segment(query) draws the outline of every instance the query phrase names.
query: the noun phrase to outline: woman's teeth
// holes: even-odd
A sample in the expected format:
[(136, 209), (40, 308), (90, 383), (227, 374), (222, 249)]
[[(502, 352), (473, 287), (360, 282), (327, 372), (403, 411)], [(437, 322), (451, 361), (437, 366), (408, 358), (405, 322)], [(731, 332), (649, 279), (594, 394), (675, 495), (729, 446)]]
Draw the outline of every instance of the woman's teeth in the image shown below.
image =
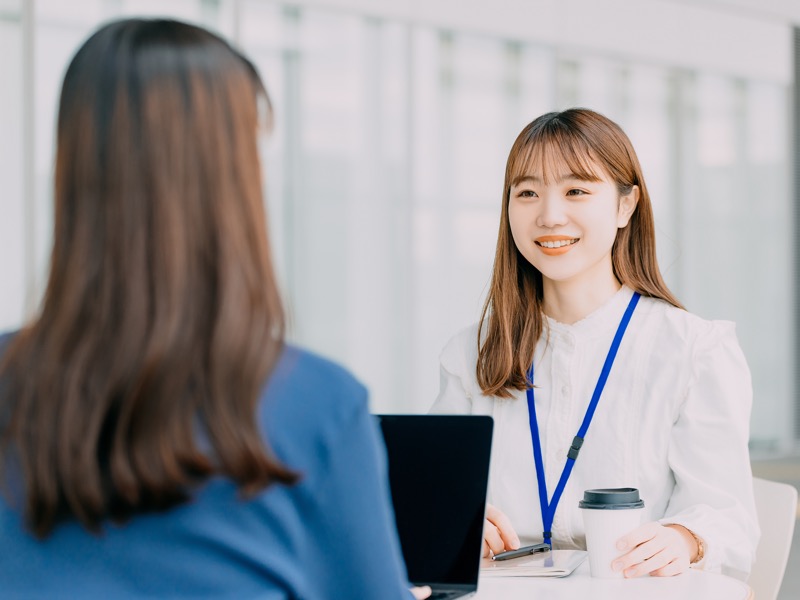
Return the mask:
[(550, 248), (552, 249), (574, 244), (579, 240), (577, 239), (573, 239), (569, 240), (551, 241), (536, 242), (541, 246), (545, 248)]

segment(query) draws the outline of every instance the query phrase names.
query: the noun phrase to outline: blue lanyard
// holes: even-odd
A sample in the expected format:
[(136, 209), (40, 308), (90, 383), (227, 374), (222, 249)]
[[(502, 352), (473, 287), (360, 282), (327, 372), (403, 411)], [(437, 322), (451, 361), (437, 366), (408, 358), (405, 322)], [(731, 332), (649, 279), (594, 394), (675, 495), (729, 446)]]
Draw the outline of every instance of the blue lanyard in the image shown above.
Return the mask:
[(621, 342), (632, 315), (640, 298), (640, 294), (635, 292), (631, 299), (619, 325), (606, 358), (582, 423), (570, 447), (565, 465), (551, 501), (548, 503), (548, 499), (538, 425), (536, 417), (533, 386), (534, 382), (534, 368), (532, 364), (528, 373), (528, 380), (530, 387), (526, 390), (529, 413), (529, 418), (538, 486), (539, 497), (542, 516), (544, 542), (552, 546), (551, 537), (551, 528), (557, 506), (569, 478), (592, 419)]

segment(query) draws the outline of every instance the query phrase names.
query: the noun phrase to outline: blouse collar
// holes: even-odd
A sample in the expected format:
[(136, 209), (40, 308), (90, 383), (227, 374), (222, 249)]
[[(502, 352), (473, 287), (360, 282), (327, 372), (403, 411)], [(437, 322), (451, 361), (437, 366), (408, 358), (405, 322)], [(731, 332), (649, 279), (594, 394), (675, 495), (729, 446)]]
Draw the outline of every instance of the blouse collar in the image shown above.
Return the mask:
[(564, 334), (582, 338), (589, 338), (602, 335), (610, 329), (614, 329), (618, 326), (621, 319), (633, 294), (633, 290), (623, 284), (620, 289), (604, 304), (582, 319), (570, 325), (559, 322), (545, 314), (546, 328), (553, 334)]

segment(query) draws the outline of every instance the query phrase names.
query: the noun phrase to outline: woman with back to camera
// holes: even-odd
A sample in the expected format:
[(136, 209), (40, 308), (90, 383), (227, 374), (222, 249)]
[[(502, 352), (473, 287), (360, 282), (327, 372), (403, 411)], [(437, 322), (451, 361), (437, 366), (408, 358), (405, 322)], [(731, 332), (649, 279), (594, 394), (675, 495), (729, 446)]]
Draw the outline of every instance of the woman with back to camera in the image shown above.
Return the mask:
[(500, 227), (492, 280), (481, 322), (457, 334), (441, 352), (442, 387), (432, 412), (460, 412), (493, 415), (495, 428), (484, 544), (484, 556), (545, 540), (557, 548), (585, 548), (585, 537), (579, 503), (585, 489), (637, 487), (645, 503), (645, 524), (618, 540), (619, 555), (611, 567), (627, 576), (679, 574), (690, 567), (719, 570), (744, 578), (749, 573), (759, 535), (747, 445), (752, 393), (749, 371), (730, 322), (704, 320), (685, 311), (663, 282), (656, 260), (655, 233), (651, 203), (635, 151), (624, 132), (612, 121), (586, 108), (544, 114), (524, 128), (511, 149), (506, 168)]
[(263, 205), (257, 135), (268, 115), (267, 95), (252, 65), (220, 38), (200, 28), (174, 21), (133, 19), (104, 25), (80, 48), (67, 69), (60, 100), (55, 175), (55, 232), (49, 279), (40, 314), (21, 331), (0, 339), (0, 425), (2, 429), (2, 499), (0, 503), (0, 579), (3, 595), (31, 597), (409, 598), (375, 426), (368, 413), (365, 389), (340, 367), (283, 343), (284, 318), (271, 263)]

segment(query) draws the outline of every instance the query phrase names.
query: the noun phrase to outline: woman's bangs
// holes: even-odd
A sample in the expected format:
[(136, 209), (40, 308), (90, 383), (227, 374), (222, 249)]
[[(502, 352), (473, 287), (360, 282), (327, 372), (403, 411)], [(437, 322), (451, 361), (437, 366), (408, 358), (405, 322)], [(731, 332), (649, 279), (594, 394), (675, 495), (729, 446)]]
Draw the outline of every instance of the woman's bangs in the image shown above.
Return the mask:
[(533, 176), (542, 179), (545, 185), (549, 185), (568, 175), (584, 181), (600, 181), (602, 172), (585, 140), (566, 131), (559, 129), (554, 131), (543, 128), (531, 135), (509, 165), (509, 180), (512, 186), (524, 177)]

